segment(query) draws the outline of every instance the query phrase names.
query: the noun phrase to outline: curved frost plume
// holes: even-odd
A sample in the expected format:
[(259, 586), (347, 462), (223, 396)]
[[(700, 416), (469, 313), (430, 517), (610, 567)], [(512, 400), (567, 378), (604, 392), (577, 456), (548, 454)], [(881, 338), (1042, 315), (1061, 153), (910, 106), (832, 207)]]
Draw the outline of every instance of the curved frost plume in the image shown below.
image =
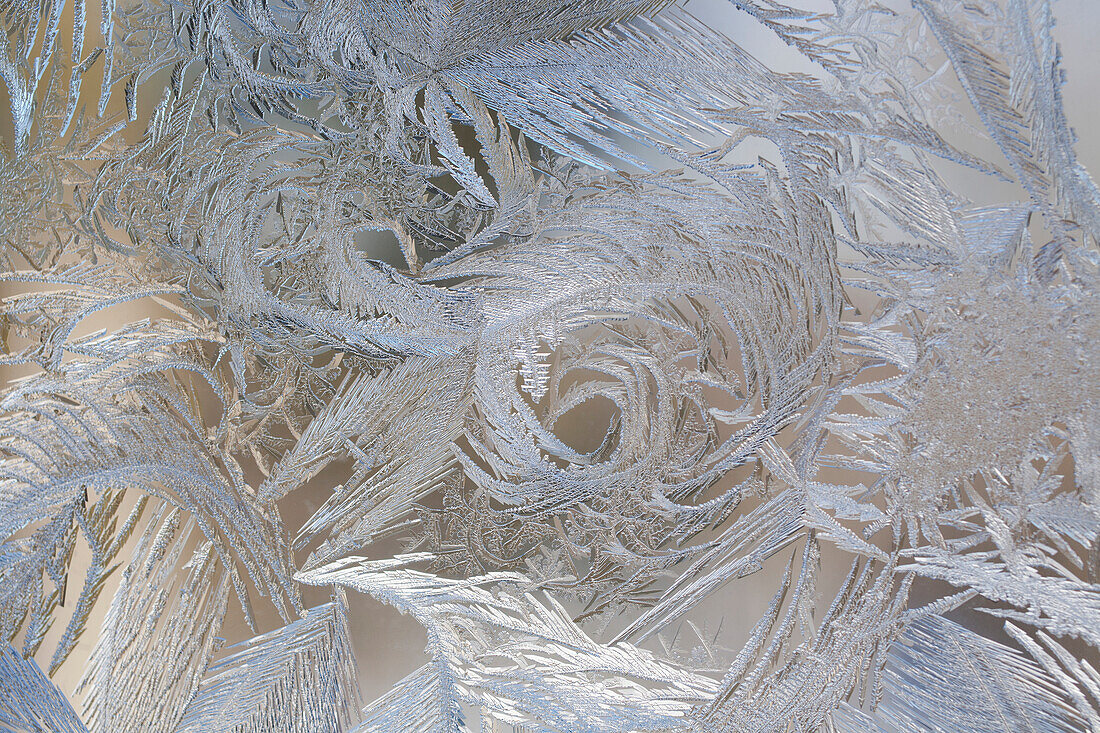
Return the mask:
[(1067, 74), (1052, 28), (1062, 9), (1046, 0), (580, 0), (86, 1), (27, 0), (0, 13), (0, 74), (11, 110), (0, 127), (0, 380), (0, 728), (21, 731), (667, 732), (1100, 730), (1100, 380), (1097, 376), (1100, 193), (1082, 162), (1062, 97)]

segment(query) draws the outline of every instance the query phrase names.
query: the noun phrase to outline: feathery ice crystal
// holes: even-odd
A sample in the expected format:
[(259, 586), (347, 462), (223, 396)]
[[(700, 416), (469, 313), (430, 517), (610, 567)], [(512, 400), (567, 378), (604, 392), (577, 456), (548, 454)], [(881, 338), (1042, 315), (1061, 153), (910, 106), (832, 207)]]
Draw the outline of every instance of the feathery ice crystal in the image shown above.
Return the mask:
[[(434, 731), (1100, 731), (1100, 251), (1100, 192), (1074, 155), (1050, 0), (692, 0), (108, 0), (16, 0), (3, 4), (0, 73), (10, 106), (0, 160), (3, 376), (0, 420), (0, 729), (20, 731)], [(355, 641), (372, 627), (364, 594), (409, 616), (427, 635), (426, 662), (372, 701), (361, 673), (375, 662)], [(741, 35), (769, 42), (778, 52), (750, 51)]]

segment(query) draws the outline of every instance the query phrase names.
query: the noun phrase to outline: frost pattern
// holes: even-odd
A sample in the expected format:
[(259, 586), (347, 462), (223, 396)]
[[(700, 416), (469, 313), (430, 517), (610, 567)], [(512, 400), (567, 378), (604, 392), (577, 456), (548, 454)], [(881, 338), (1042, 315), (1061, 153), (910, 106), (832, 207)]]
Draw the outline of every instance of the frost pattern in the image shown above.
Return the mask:
[[(4, 389), (0, 402), (0, 727), (21, 731), (727, 731), (1100, 730), (1100, 507), (1100, 378), (1097, 369), (1100, 192), (1074, 154), (1049, 0), (837, 0), (816, 10), (779, 0), (736, 0), (720, 12), (789, 53), (753, 54), (695, 6), (671, 0), (142, 1), (27, 0), (4, 8), (0, 72), (11, 108), (0, 169)], [(426, 632), (428, 661), (375, 700), (364, 700), (353, 637), (370, 623), (348, 599), (361, 593), (412, 617)], [(743, 590), (768, 573), (777, 577), (757, 617)], [(80, 683), (63, 691), (51, 678), (76, 666)], [(230, 639), (238, 614), (254, 636)]]

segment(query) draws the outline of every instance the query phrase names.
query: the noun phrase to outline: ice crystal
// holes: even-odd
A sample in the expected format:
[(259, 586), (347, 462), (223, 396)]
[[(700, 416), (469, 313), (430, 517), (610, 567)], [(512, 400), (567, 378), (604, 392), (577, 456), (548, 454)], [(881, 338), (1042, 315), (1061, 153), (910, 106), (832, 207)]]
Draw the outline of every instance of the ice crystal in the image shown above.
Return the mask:
[[(1100, 381), (1094, 364), (1100, 331), (1100, 192), (1076, 156), (1050, 0), (733, 0), (525, 0), (141, 1), (29, 0), (4, 5), (0, 73), (10, 108), (0, 153), (1, 355), (0, 360), (0, 728), (17, 731), (727, 731), (1100, 730)], [(362, 680), (383, 654), (376, 623), (390, 607), (424, 630), (427, 661), (371, 699)]]

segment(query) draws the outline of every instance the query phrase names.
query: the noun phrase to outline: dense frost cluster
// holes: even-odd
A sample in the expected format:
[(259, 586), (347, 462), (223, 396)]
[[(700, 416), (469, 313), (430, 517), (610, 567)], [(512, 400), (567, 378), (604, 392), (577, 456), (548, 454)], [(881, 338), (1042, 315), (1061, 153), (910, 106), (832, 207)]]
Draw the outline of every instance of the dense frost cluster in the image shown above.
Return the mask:
[[(1100, 730), (1100, 194), (1075, 156), (1049, 0), (736, 0), (707, 6), (671, 0), (57, 0), (7, 0), (0, 5), (0, 74), (10, 107), (0, 158), (3, 374), (0, 430), (0, 729), (20, 731), (707, 732)], [(365, 594), (423, 627), (427, 661), (375, 699), (361, 685), (372, 618), (352, 601)]]

